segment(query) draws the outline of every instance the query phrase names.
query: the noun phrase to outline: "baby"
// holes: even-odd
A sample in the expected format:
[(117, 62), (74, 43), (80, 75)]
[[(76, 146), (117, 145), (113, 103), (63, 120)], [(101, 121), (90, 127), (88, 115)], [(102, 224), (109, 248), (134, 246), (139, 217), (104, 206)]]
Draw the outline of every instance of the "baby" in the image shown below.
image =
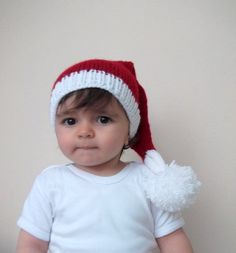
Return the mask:
[[(26, 199), (21, 217), (18, 221), (18, 225), (21, 229), (18, 240), (17, 253), (49, 253), (151, 253), (158, 252), (158, 246), (162, 253), (192, 253), (191, 245), (183, 230), (184, 223), (180, 211), (192, 203), (199, 188), (200, 184), (190, 167), (181, 167), (173, 163), (167, 166), (153, 145), (149, 126), (146, 95), (144, 90), (137, 80), (133, 63), (129, 62), (93, 59), (78, 63), (65, 70), (57, 79), (53, 86), (51, 98), (51, 120), (55, 130), (59, 146), (64, 155), (72, 161), (70, 164), (52, 166), (45, 169), (36, 179), (31, 191)], [(131, 147), (140, 155), (144, 162), (122, 162), (121, 157), (123, 150)]]

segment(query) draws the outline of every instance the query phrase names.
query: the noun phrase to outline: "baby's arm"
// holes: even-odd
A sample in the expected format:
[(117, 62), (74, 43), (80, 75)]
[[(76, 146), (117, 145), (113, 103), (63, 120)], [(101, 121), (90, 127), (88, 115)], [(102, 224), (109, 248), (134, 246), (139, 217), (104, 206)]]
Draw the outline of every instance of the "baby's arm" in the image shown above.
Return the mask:
[(21, 230), (19, 234), (17, 246), (16, 253), (47, 253), (48, 247), (48, 242), (46, 241), (41, 240), (31, 235), (25, 231), (23, 230)]
[(179, 229), (174, 232), (168, 235), (161, 237), (157, 239), (157, 242), (159, 246), (161, 253), (193, 253), (193, 251), (189, 240), (183, 230), (184, 229)]

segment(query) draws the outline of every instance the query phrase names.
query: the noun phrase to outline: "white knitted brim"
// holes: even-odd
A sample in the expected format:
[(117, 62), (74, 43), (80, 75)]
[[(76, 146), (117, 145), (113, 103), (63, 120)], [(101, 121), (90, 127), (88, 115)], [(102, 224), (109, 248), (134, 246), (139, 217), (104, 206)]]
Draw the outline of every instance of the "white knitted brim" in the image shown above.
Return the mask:
[(136, 134), (140, 121), (140, 112), (136, 101), (131, 91), (126, 83), (121, 79), (109, 73), (103, 71), (93, 70), (83, 70), (79, 72), (74, 72), (69, 75), (62, 78), (62, 80), (57, 83), (51, 95), (50, 112), (51, 123), (55, 126), (55, 118), (58, 105), (60, 101), (63, 97), (71, 92), (81, 89), (86, 88), (100, 88), (106, 90), (111, 93), (116, 97), (123, 107), (126, 112), (130, 122), (130, 137), (132, 138)]

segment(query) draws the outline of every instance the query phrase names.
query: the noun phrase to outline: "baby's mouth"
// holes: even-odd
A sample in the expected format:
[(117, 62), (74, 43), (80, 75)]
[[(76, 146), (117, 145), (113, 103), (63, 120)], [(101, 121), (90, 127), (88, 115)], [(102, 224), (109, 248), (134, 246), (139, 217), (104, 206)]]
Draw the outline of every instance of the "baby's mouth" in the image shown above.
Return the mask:
[(81, 146), (77, 147), (77, 149), (82, 150), (90, 150), (97, 149), (97, 147), (93, 146)]

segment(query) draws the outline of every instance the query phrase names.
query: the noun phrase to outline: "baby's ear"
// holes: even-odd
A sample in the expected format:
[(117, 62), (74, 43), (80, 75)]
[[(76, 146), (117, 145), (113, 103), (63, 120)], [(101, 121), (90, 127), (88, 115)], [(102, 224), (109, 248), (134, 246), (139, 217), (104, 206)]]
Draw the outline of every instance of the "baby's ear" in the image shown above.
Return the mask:
[(130, 138), (129, 136), (128, 144), (131, 149), (136, 143), (137, 143), (138, 139), (137, 133), (133, 138)]
[(123, 149), (128, 149), (130, 147), (129, 142), (130, 138), (129, 140), (129, 136), (127, 136), (127, 137), (124, 144)]

